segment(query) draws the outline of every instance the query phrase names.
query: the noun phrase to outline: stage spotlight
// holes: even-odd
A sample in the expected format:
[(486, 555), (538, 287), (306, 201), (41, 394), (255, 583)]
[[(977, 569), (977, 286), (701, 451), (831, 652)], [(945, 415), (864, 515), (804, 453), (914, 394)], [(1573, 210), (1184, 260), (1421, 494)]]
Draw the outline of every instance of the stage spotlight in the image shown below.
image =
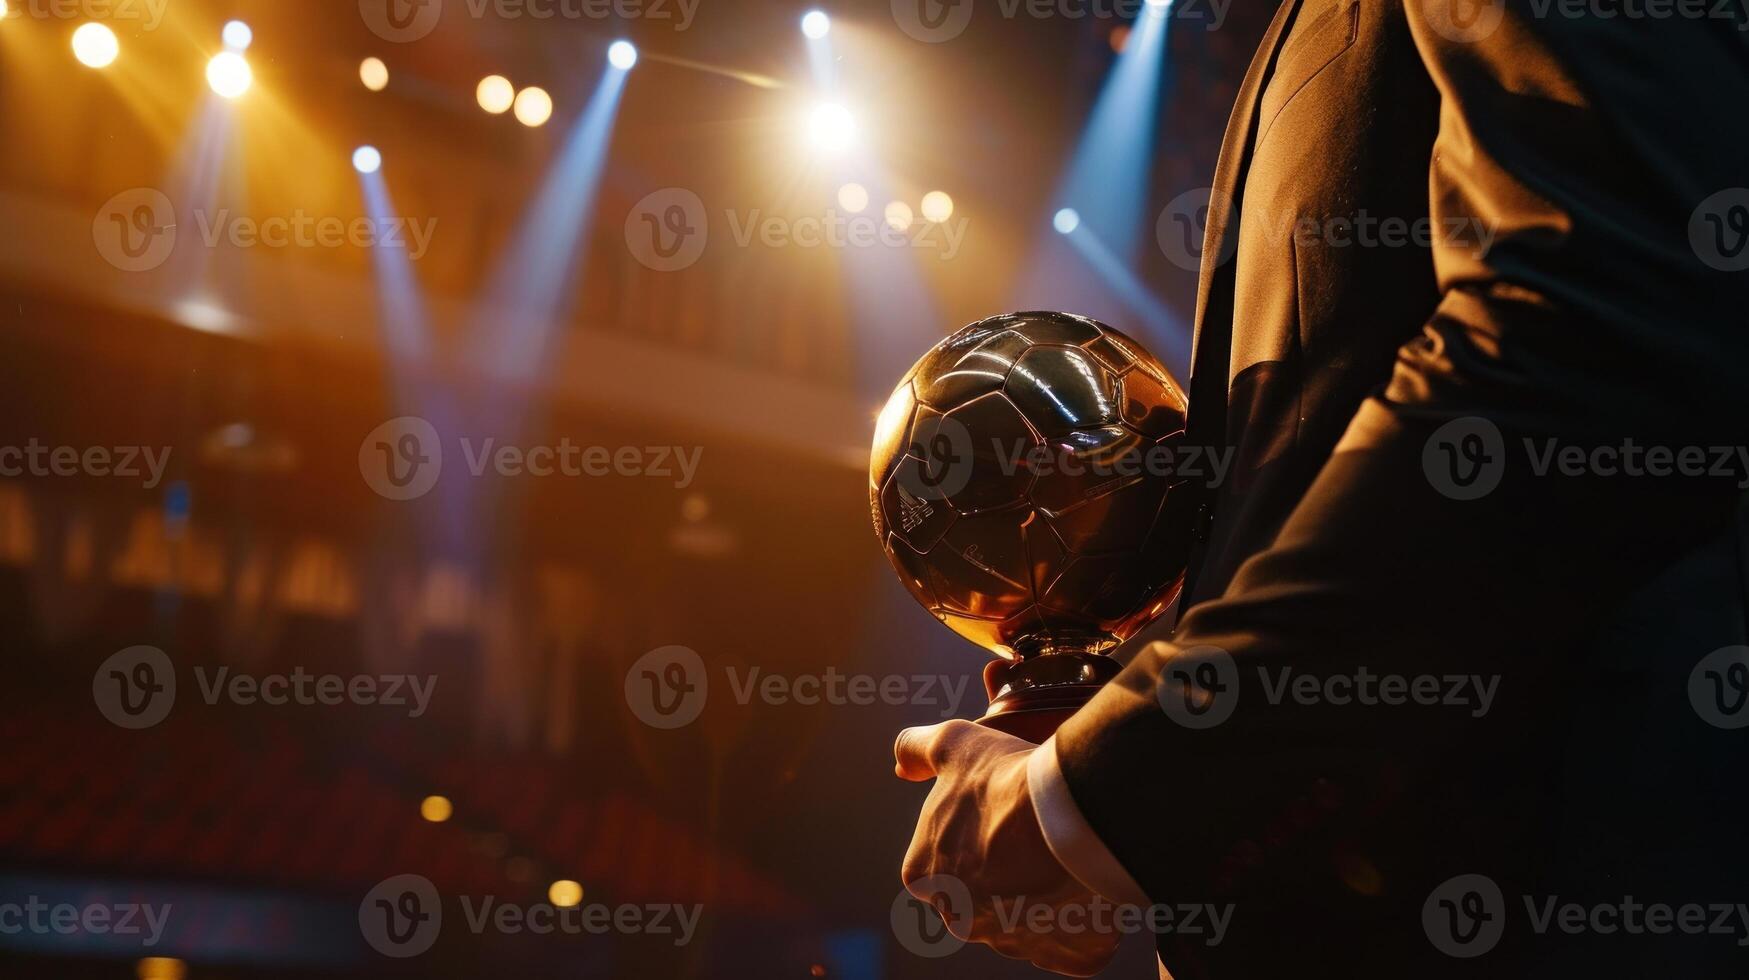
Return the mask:
[(240, 20), (231, 20), (224, 25), (221, 34), (223, 42), (228, 49), (239, 52), (248, 48), (252, 42), (253, 36), (251, 28), (244, 22)]
[(922, 199), (920, 208), (922, 216), (928, 221), (935, 223), (941, 223), (947, 221), (953, 213), (954, 205), (952, 198), (943, 191), (930, 191)]
[(252, 83), (252, 71), (244, 56), (234, 51), (224, 51), (214, 56), (207, 65), (206, 78), (213, 91), (226, 99), (235, 99), (248, 90)]
[(88, 67), (103, 68), (111, 64), (119, 54), (119, 43), (113, 31), (105, 25), (93, 22), (82, 25), (73, 32), (71, 44), (76, 58)]
[(551, 98), (545, 90), (535, 86), (529, 86), (516, 94), (513, 105), (515, 117), (524, 125), (532, 128), (541, 126), (551, 117), (553, 106)]
[(815, 9), (805, 14), (801, 20), (801, 29), (805, 36), (811, 39), (822, 39), (829, 33), (831, 24), (830, 18), (822, 11)]
[(385, 63), (375, 56), (363, 59), (359, 66), (359, 77), (364, 86), (371, 91), (382, 91), (389, 82), (389, 73)]
[(352, 164), (359, 173), (368, 174), (377, 172), (381, 164), (381, 153), (372, 145), (363, 145), (356, 148), (352, 155)]
[(902, 201), (893, 201), (888, 204), (884, 211), (884, 217), (887, 224), (895, 230), (903, 231), (909, 228), (913, 221), (913, 213), (911, 208)]
[(1172, 0), (1144, 0), (1144, 5), (1149, 8), (1155, 11), (1165, 11), (1171, 6)]
[(515, 95), (514, 88), (508, 79), (500, 75), (489, 75), (482, 79), (476, 87), (476, 100), (480, 107), (491, 114), (501, 114), (511, 108)]
[(576, 881), (567, 879), (553, 882), (549, 888), (548, 895), (550, 904), (557, 908), (568, 908), (576, 906), (581, 902), (584, 892), (582, 886)]
[(815, 149), (831, 153), (836, 153), (848, 147), (855, 141), (856, 127), (854, 119), (846, 108), (836, 103), (827, 103), (816, 106), (810, 113), (807, 120), (807, 131), (809, 142)]
[(1075, 209), (1065, 207), (1056, 212), (1053, 218), (1053, 227), (1060, 233), (1066, 235), (1076, 230), (1080, 223), (1080, 216)]
[(638, 59), (638, 51), (632, 43), (624, 40), (619, 40), (612, 43), (608, 50), (608, 59), (611, 66), (621, 70), (629, 70), (635, 65)]
[(862, 185), (853, 182), (843, 185), (838, 192), (837, 199), (840, 206), (846, 211), (853, 213), (860, 213), (866, 208), (869, 202), (869, 195), (867, 191)]

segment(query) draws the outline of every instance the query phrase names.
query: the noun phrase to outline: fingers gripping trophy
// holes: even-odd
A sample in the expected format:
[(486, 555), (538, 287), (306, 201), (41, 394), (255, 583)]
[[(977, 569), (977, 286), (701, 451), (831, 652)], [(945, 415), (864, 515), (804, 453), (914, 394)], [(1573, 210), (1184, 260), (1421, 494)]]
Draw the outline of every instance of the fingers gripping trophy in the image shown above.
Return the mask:
[(1177, 491), (1170, 461), (1183, 436), (1187, 401), (1164, 367), (1131, 338), (1090, 318), (1054, 312), (1026, 312), (991, 317), (966, 326), (925, 354), (898, 385), (879, 416), (870, 461), (872, 522), (888, 558), (912, 595), (951, 629), (995, 655), (983, 674), (991, 705), (980, 723), (1040, 743), (1120, 670), (1110, 652), (1176, 601), (1187, 563), (1190, 492)]

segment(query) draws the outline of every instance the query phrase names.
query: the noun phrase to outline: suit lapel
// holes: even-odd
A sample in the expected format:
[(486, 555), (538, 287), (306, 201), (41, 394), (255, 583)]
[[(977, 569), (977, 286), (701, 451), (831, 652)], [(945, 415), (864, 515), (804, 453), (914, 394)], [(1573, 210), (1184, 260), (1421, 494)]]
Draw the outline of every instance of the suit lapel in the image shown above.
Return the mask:
[(1220, 153), (1207, 212), (1191, 358), (1189, 426), (1205, 446), (1223, 445), (1230, 361), (1236, 237), (1239, 219), (1239, 206), (1254, 140), (1258, 105), (1276, 54), (1302, 0), (1283, 0), (1241, 84)]
[[(1216, 449), (1230, 445), (1227, 428), (1235, 275), (1239, 206), (1254, 141), (1259, 102), (1279, 48), (1302, 0), (1283, 0), (1241, 84), (1224, 138), (1208, 205), (1194, 329), (1186, 438), (1191, 445)], [(1195, 600), (1196, 579), (1213, 531), (1215, 487), (1202, 487), (1193, 518), (1191, 561), (1180, 597), (1180, 614)]]

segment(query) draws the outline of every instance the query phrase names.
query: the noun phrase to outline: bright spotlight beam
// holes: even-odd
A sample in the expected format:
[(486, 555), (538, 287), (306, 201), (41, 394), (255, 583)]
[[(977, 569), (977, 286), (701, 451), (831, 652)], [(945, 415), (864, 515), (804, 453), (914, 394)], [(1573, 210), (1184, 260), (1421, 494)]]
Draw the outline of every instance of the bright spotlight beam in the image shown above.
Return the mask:
[(611, 66), (622, 71), (629, 71), (638, 61), (638, 50), (632, 43), (624, 40), (619, 40), (612, 43), (608, 50), (608, 60)]
[(1128, 39), (1100, 93), (1058, 193), (1058, 199), (1077, 202), (1082, 223), (1099, 233), (1115, 255), (1132, 262), (1149, 224), (1146, 213), (1149, 169), (1153, 154), (1162, 66), (1166, 58), (1166, 41), (1169, 16), (1164, 4), (1146, 3), (1134, 24)]
[(1165, 346), (1159, 352), (1163, 361), (1169, 364), (1188, 362), (1189, 354), (1188, 330), (1176, 315), (1148, 289), (1117, 255), (1112, 252), (1089, 226), (1073, 227), (1065, 231), (1059, 226), (1059, 230), (1099, 275), (1118, 301), (1145, 324), (1147, 338), (1163, 340)]
[(836, 67), (832, 44), (828, 36), (831, 28), (831, 21), (828, 15), (817, 9), (805, 13), (800, 22), (801, 31), (806, 39), (808, 57), (815, 87), (818, 91), (830, 93), (837, 89)]
[(541, 363), (551, 335), (568, 312), (571, 280), (583, 262), (583, 235), (589, 230), (627, 72), (610, 68), (606, 70), (524, 214), (511, 243), (489, 281), (484, 305), (475, 326), (479, 357), (510, 378), (530, 378)]

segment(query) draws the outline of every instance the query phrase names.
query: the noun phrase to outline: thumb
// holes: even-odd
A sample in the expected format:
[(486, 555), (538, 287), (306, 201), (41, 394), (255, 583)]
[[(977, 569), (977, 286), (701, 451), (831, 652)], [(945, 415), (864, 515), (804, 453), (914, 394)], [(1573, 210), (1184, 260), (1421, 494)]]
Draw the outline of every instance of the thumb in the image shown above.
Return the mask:
[(894, 745), (895, 773), (899, 778), (914, 782), (928, 781), (936, 776), (935, 747), (941, 738), (941, 731), (950, 721), (935, 725), (907, 728), (899, 733)]

